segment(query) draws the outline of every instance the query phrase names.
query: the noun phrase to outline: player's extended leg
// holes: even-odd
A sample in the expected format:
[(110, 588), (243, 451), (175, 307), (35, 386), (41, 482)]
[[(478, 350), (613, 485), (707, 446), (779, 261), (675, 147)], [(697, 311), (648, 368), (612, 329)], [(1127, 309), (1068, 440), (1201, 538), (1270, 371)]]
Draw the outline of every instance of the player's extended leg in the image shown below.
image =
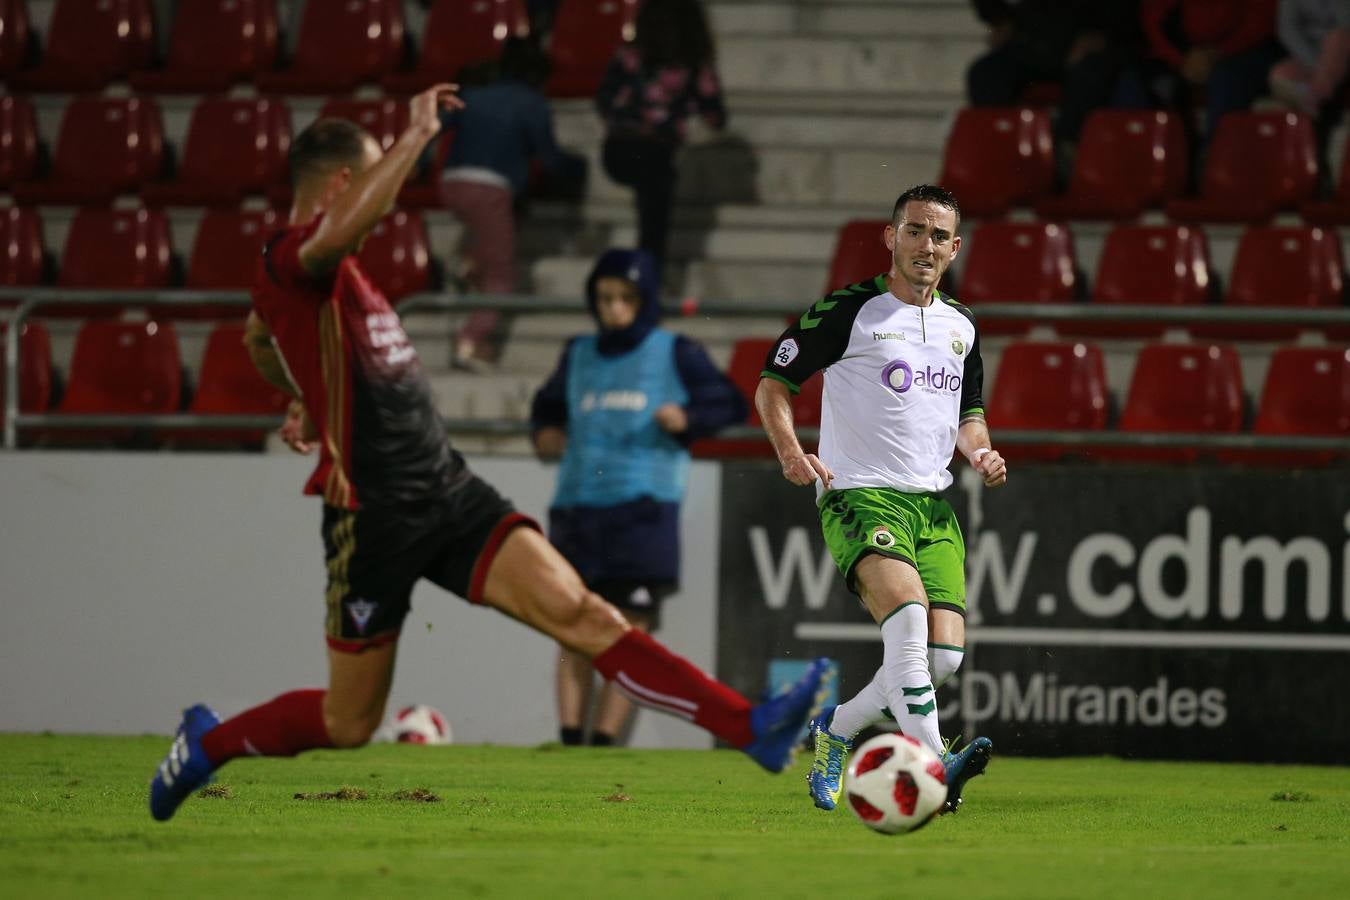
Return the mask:
[(857, 582), (864, 605), (881, 628), (883, 641), (882, 673), (887, 704), (904, 733), (919, 740), (939, 755), (944, 751), (938, 725), (936, 696), (928, 668), (928, 597), (918, 570), (907, 562), (870, 553), (858, 562), (855, 569)]
[(586, 712), (589, 706), (593, 676), (593, 669), (588, 657), (559, 644), (556, 649), (558, 657), (555, 679), (556, 701), (559, 725), (559, 740), (565, 745), (578, 745), (583, 743)]
[[(623, 732), (634, 710), (634, 703), (612, 682), (606, 682), (600, 695), (592, 725), (591, 743), (597, 745), (613, 745)], [(624, 614), (634, 629), (650, 634), (650, 617), (630, 611)]]
[[(965, 638), (965, 623), (962, 614), (948, 609), (933, 609), (930, 615), (931, 640), (929, 646), (930, 671), (933, 675), (934, 686), (938, 687), (955, 673), (963, 661)], [(977, 736), (959, 751), (953, 752), (955, 748), (948, 749), (942, 755), (948, 789), (946, 812), (954, 812), (958, 810), (962, 802), (962, 792), (967, 781), (983, 773), (992, 755), (992, 743), (988, 738)]]
[(356, 653), (329, 649), (330, 681), (328, 690), (306, 689), (290, 691), (221, 723), (211, 709), (200, 704), (187, 709), (169, 752), (151, 780), (150, 805), (153, 817), (161, 821), (169, 819), (185, 799), (212, 779), (214, 773), (231, 760), (241, 756), (292, 756), (310, 749), (360, 746), (367, 742), (380, 723), (391, 684), (397, 643), (390, 642)]
[(818, 709), (829, 679), (828, 665), (819, 659), (788, 693), (754, 707), (738, 693), (709, 676), (644, 633), (631, 627), (620, 612), (586, 587), (577, 573), (543, 536), (531, 528), (514, 528), (498, 549), (488, 569), (482, 595), (487, 603), (592, 659), (593, 665), (607, 680), (614, 681), (638, 703), (694, 722), (728, 743), (742, 749), (769, 771), (781, 771), (791, 760), (797, 735)]

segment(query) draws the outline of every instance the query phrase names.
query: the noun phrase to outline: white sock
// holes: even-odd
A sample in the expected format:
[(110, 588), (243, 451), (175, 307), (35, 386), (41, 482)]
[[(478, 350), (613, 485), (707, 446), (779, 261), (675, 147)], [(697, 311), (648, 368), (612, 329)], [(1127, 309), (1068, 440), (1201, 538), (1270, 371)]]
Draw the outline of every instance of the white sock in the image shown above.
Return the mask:
[(928, 635), (927, 611), (921, 602), (908, 602), (892, 612), (882, 623), (884, 688), (888, 705), (903, 733), (920, 741), (940, 756), (943, 751), (938, 722), (936, 697), (928, 667), (927, 641)]
[(870, 683), (857, 693), (853, 698), (837, 707), (829, 724), (829, 731), (836, 735), (850, 740), (865, 728), (874, 725), (891, 724), (891, 719), (886, 708), (887, 704), (883, 671), (879, 668)]
[(930, 674), (934, 688), (940, 687), (948, 681), (962, 665), (965, 650), (945, 645), (928, 644), (928, 661)]

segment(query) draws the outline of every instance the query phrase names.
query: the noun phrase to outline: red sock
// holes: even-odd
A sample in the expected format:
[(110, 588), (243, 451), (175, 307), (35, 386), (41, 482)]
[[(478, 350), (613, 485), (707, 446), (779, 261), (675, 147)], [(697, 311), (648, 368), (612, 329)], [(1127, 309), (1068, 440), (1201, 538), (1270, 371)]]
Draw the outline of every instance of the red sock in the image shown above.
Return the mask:
[(293, 756), (305, 750), (332, 747), (323, 717), (323, 702), (326, 692), (319, 689), (304, 689), (285, 693), (266, 703), (248, 710), (224, 722), (204, 735), (201, 746), (215, 768), (238, 756)]
[(744, 747), (753, 741), (750, 720), (751, 704), (737, 692), (708, 676), (682, 657), (676, 655), (642, 631), (631, 629), (620, 640), (592, 660), (594, 668), (607, 679), (613, 681), (636, 703), (692, 721), (733, 746)]

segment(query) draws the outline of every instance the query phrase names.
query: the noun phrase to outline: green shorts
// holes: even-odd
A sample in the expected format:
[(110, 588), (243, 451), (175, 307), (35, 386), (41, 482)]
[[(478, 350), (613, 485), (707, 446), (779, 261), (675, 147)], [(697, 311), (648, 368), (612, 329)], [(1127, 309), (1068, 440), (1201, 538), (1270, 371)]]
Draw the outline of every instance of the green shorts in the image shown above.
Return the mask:
[(821, 498), (819, 510), (825, 541), (850, 590), (857, 594), (855, 571), (857, 564), (866, 554), (873, 553), (901, 560), (915, 567), (919, 573), (932, 609), (951, 609), (965, 615), (964, 540), (952, 508), (947, 501), (934, 494), (914, 494), (886, 488), (852, 488), (830, 491)]

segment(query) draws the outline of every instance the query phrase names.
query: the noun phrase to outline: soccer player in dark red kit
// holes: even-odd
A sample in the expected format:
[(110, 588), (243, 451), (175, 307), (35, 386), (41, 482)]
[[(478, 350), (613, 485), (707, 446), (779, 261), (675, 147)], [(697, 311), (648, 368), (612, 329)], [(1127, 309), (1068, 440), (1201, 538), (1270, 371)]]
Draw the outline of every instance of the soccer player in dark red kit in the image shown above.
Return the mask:
[(438, 108), (462, 105), (450, 85), (437, 85), (410, 100), (410, 125), (387, 152), (359, 125), (322, 118), (298, 135), (289, 154), (295, 197), (287, 227), (268, 238), (255, 274), (246, 343), (263, 376), (295, 397), (281, 435), (298, 452), (320, 451), (318, 465), (304, 490), (323, 497), (323, 535), (327, 560), (328, 689), (293, 690), (223, 722), (204, 704), (186, 709), (175, 740), (150, 783), (152, 816), (164, 821), (223, 765), (239, 756), (292, 756), (308, 749), (363, 746), (381, 722), (393, 675), (397, 640), (415, 581), (424, 577), (473, 603), (490, 605), (592, 660), (594, 668), (643, 704), (695, 722), (774, 773), (786, 767), (805, 724), (817, 713), (829, 675), (821, 659), (789, 691), (756, 706), (629, 624), (619, 612), (593, 593), (526, 516), (470, 471), (445, 434), (420, 363), (389, 303), (361, 270), (354, 255), (367, 234), (392, 207), (400, 187), (439, 127)]

